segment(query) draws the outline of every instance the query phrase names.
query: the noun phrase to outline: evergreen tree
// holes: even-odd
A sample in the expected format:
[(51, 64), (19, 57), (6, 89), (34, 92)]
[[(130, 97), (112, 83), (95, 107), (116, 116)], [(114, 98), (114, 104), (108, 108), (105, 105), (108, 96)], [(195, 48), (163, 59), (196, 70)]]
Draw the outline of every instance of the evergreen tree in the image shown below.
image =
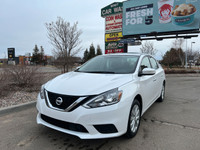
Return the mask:
[(32, 62), (36, 63), (34, 64), (39, 64), (40, 60), (40, 55), (39, 50), (36, 44), (33, 50)]
[(44, 50), (44, 49), (41, 45), (40, 48), (40, 64), (41, 64), (45, 65), (46, 63), (45, 55)]
[(97, 44), (97, 51), (96, 55), (102, 55), (102, 51), (99, 44), (98, 46)]
[(163, 60), (160, 62), (166, 66), (170, 67), (175, 66), (181, 66), (181, 62), (179, 58), (178, 51), (181, 52), (181, 55), (185, 55), (183, 51), (182, 50), (182, 49), (177, 50), (173, 48), (172, 48), (168, 51), (167, 51), (163, 57)]
[(42, 58), (44, 55), (44, 49), (41, 45), (40, 50), (40, 54)]
[(89, 51), (88, 60), (94, 57), (95, 57), (95, 48), (93, 44), (91, 44)]
[(84, 62), (88, 61), (89, 55), (88, 49), (86, 49), (84, 53), (83, 62)]

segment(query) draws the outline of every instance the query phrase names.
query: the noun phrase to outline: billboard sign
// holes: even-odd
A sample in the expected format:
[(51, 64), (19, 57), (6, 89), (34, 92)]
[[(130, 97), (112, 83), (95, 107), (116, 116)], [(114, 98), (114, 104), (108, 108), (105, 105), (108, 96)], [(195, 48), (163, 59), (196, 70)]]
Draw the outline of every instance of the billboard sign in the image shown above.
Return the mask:
[(123, 34), (124, 36), (129, 35), (143, 35), (155, 32), (159, 33), (170, 32), (184, 31), (191, 30), (197, 30), (199, 29), (200, 17), (200, 0), (141, 0), (128, 0), (130, 1), (125, 1), (123, 4)]
[(105, 34), (105, 40), (106, 42), (119, 41), (121, 37), (122, 38), (123, 37), (122, 34), (122, 32), (115, 32), (117, 33), (113, 33)]
[(123, 9), (123, 3), (119, 2), (114, 2), (116, 3), (112, 3), (112, 4), (105, 7), (101, 9), (101, 17), (105, 17), (111, 15), (119, 13), (122, 13)]
[(15, 56), (15, 48), (8, 48), (8, 60), (14, 60)]
[(112, 15), (106, 17), (105, 20), (105, 33), (121, 32), (122, 32), (122, 13), (118, 14)]

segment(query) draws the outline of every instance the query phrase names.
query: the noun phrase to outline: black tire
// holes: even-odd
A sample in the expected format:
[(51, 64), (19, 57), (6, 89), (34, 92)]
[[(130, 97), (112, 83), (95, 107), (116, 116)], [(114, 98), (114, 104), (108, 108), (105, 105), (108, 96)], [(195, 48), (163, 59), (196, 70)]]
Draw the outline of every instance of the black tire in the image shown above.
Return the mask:
[(165, 97), (165, 84), (163, 82), (163, 84), (160, 96), (157, 100), (157, 102), (163, 102)]
[[(141, 105), (137, 99), (135, 99), (133, 103), (129, 114), (129, 118), (127, 127), (127, 131), (125, 135), (126, 135), (127, 138), (134, 138), (132, 137), (136, 136), (137, 133), (140, 125), (141, 113)], [(130, 124), (133, 123), (132, 118), (133, 116), (134, 118), (134, 114), (132, 114), (135, 108), (138, 108), (139, 112), (139, 115), (138, 122), (136, 125), (134, 122), (134, 127), (135, 125), (136, 129), (134, 128), (133, 130), (133, 125)], [(135, 118), (134, 120), (136, 119), (137, 121), (136, 116), (135, 114)]]

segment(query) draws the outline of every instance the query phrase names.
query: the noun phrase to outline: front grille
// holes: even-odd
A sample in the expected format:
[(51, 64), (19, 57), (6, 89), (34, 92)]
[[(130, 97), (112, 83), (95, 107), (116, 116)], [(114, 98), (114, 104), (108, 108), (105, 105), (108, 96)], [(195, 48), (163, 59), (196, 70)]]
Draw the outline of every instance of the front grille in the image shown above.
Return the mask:
[(85, 127), (79, 124), (72, 123), (59, 120), (49, 117), (45, 115), (41, 114), (41, 118), (46, 122), (55, 126), (65, 129), (73, 131), (81, 132), (85, 133), (89, 133), (88, 132)]
[(103, 134), (115, 133), (119, 132), (118, 131), (115, 126), (116, 125), (110, 124), (106, 124), (102, 125), (94, 125), (94, 126), (98, 132), (102, 133)]
[[(48, 92), (48, 98), (51, 105), (56, 108), (63, 109), (63, 110), (67, 108), (78, 99), (81, 97), (77, 96), (71, 96), (58, 94), (50, 92)], [(56, 104), (56, 99), (60, 97), (61, 99), (62, 97), (63, 102), (59, 105)]]

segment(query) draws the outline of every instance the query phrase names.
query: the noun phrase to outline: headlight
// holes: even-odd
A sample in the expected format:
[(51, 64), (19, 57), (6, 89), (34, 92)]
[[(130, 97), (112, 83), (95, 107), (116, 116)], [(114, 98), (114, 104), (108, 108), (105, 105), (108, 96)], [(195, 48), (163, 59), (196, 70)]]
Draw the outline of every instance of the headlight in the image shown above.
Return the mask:
[(45, 97), (45, 92), (44, 85), (41, 86), (40, 95), (41, 99), (44, 99)]
[(111, 90), (95, 97), (88, 102), (83, 105), (86, 108), (94, 108), (106, 106), (118, 103), (120, 100), (122, 95), (122, 91), (118, 91), (118, 89), (115, 89)]

